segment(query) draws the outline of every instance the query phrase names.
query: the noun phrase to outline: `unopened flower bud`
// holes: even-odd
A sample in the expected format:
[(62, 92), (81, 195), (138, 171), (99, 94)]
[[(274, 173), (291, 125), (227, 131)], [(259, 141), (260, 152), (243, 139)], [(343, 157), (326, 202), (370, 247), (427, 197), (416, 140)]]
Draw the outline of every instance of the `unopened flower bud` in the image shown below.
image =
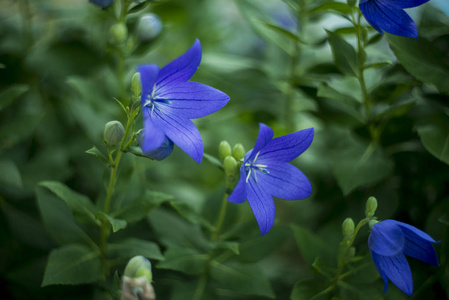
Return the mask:
[(149, 260), (142, 256), (135, 256), (129, 260), (124, 272), (124, 275), (131, 278), (138, 278), (144, 276), (145, 276), (148, 282), (151, 283), (152, 281), (152, 277), (151, 264)]
[(140, 73), (136, 72), (132, 77), (131, 88), (134, 98), (136, 98), (136, 99), (140, 97), (142, 90), (140, 77)]
[(238, 161), (244, 158), (245, 154), (245, 150), (242, 144), (238, 143), (234, 145), (232, 153), (233, 157)]
[(137, 36), (142, 43), (146, 43), (150, 42), (156, 38), (160, 34), (162, 30), (162, 22), (156, 14), (149, 13), (143, 15), (138, 21), (136, 31)]
[(342, 228), (343, 236), (346, 237), (350, 237), (354, 232), (355, 225), (353, 220), (351, 219), (353, 218), (346, 218), (342, 224)]
[(231, 148), (230, 144), (227, 141), (223, 140), (225, 141), (221, 141), (219, 145), (219, 156), (221, 160), (224, 160), (226, 157), (231, 155)]
[(375, 197), (369, 197), (366, 203), (366, 207), (365, 214), (367, 218), (373, 217), (375, 213), (378, 205), (377, 200)]
[(348, 249), (346, 253), (346, 258), (345, 256), (346, 261), (350, 261), (355, 255), (356, 251), (356, 248), (355, 247), (352, 247), (348, 248)]
[(115, 146), (119, 144), (124, 136), (125, 132), (123, 125), (118, 121), (110, 121), (105, 125), (104, 132), (104, 139), (105, 143), (109, 146)]
[(238, 172), (238, 166), (237, 162), (234, 157), (230, 156), (228, 156), (224, 159), (223, 166), (226, 176), (231, 177), (235, 176)]
[(121, 44), (127, 39), (128, 31), (126, 25), (122, 23), (115, 23), (110, 29), (110, 40), (112, 44), (120, 45)]
[(127, 276), (123, 276), (122, 281), (122, 296), (121, 300), (155, 300), (156, 298), (155, 294), (154, 289), (150, 282), (148, 282), (145, 276), (143, 276), (136, 278), (132, 278)]

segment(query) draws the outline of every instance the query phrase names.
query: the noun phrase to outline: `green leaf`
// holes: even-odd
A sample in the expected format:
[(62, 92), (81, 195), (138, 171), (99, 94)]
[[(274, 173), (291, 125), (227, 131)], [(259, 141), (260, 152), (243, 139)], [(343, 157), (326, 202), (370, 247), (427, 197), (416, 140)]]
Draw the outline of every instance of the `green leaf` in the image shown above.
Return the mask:
[(265, 26), (268, 29), (272, 30), (278, 34), (292, 41), (293, 42), (297, 43), (299, 42), (299, 38), (296, 35), (289, 31), (283, 28), (271, 23), (260, 20), (255, 20), (255, 22), (258, 22)]
[(338, 101), (340, 104), (336, 105), (339, 109), (345, 112), (353, 117), (357, 120), (362, 123), (364, 122), (364, 118), (362, 114), (360, 109), (363, 104), (351, 95), (343, 94), (342, 92), (338, 91), (331, 87), (327, 83), (323, 83), (318, 87), (317, 96), (320, 97), (328, 98), (334, 101)]
[(72, 190), (65, 185), (59, 182), (48, 181), (44, 181), (39, 183), (39, 185), (48, 189), (65, 202), (69, 206), (76, 218), (82, 221), (87, 222), (98, 225), (100, 224), (97, 219), (96, 216), (98, 209), (90, 200), (89, 198)]
[(269, 281), (260, 269), (254, 266), (235, 264), (224, 264), (216, 261), (212, 261), (211, 266), (211, 277), (219, 283), (219, 288), (225, 289), (246, 295), (254, 295), (274, 299), (275, 295)]
[(92, 147), (92, 148), (86, 151), (86, 153), (93, 155), (99, 159), (101, 161), (107, 165), (109, 165), (109, 161), (105, 155), (95, 146)]
[(318, 296), (318, 294), (325, 290), (327, 288), (321, 279), (320, 281), (314, 280), (299, 280), (295, 285), (292, 291), (290, 300), (309, 300), (311, 299), (316, 300), (320, 300), (329, 299), (330, 296), (326, 295), (332, 291), (330, 290)]
[(443, 114), (424, 121), (417, 126), (417, 130), (423, 144), (426, 149), (434, 156), (449, 165), (449, 117)]
[(99, 211), (96, 215), (97, 219), (102, 221), (105, 222), (109, 222), (110, 226), (111, 225), (113, 232), (116, 232), (127, 227), (127, 223), (126, 221), (121, 219), (117, 219), (103, 212)]
[(122, 240), (116, 243), (112, 243), (107, 246), (108, 255), (112, 257), (117, 257), (125, 259), (128, 259), (138, 255), (141, 255), (149, 259), (158, 260), (164, 260), (164, 258), (160, 251), (159, 246), (155, 243), (136, 238), (127, 238), (129, 239)]
[(373, 69), (380, 68), (384, 66), (391, 66), (393, 63), (390, 61), (385, 61), (381, 62), (378, 62), (365, 65), (364, 68), (365, 70), (369, 69)]
[(146, 8), (150, 3), (150, 1), (142, 1), (142, 2), (137, 4), (133, 6), (128, 10), (128, 14), (136, 13)]
[(314, 263), (317, 257), (320, 257), (328, 262), (332, 260), (332, 253), (330, 249), (331, 247), (317, 235), (302, 227), (297, 225), (292, 225), (293, 232), (298, 246), (303, 257), (306, 262), (310, 265)]
[(141, 220), (147, 216), (150, 211), (159, 206), (163, 203), (169, 201), (173, 200), (173, 196), (160, 192), (155, 191), (145, 190), (144, 194), (140, 197), (135, 200), (124, 205), (110, 214), (112, 217), (125, 220), (129, 223), (137, 222)]
[[(347, 42), (338, 35), (330, 31), (326, 31), (328, 35), (328, 39), (333, 53), (334, 61), (336, 65), (343, 74), (354, 76), (358, 75), (358, 61), (356, 52), (352, 45)], [(331, 3), (336, 3), (335, 1)]]
[(361, 186), (379, 181), (383, 179), (389, 175), (393, 168), (393, 164), (390, 158), (386, 156), (382, 149), (374, 144), (359, 140), (348, 131), (344, 131), (340, 132), (336, 131), (333, 135), (334, 141), (329, 142), (333, 145), (330, 155), (331, 161), (331, 168), (344, 195), (347, 195), (356, 188)]
[(47, 231), (53, 238), (56, 242), (62, 245), (74, 243), (85, 243), (95, 248), (95, 244), (77, 223), (72, 214), (68, 206), (65, 202), (51, 194), (48, 190), (41, 187), (38, 187), (36, 191), (37, 197), (37, 202), (42, 218), (45, 227)]
[(212, 243), (212, 249), (220, 249), (229, 250), (235, 254), (238, 255), (240, 254), (239, 248), (239, 244), (238, 242), (224, 241), (220, 241), (218, 242)]
[(19, 170), (17, 166), (13, 161), (9, 160), (0, 160), (0, 184), (1, 184), (7, 187), (15, 188), (19, 188), (19, 189), (23, 187), (22, 178), (22, 177)]
[(169, 247), (167, 251), (164, 253), (165, 261), (158, 263), (157, 267), (163, 269), (167, 269), (179, 271), (187, 274), (196, 275), (202, 274), (204, 272), (209, 256), (206, 254), (200, 253), (195, 250), (187, 248), (173, 247)]
[(81, 284), (94, 282), (100, 279), (102, 272), (102, 267), (99, 252), (95, 252), (90, 248), (82, 245), (72, 244), (52, 251), (49, 257), (42, 284), (43, 288), (45, 286), (57, 284)]
[(22, 95), (29, 90), (29, 85), (17, 84), (11, 86), (4, 90), (0, 92), (0, 111), (1, 111), (6, 108)]
[(449, 64), (445, 55), (439, 51), (435, 44), (421, 37), (418, 39), (414, 39), (387, 34), (387, 39), (390, 44), (391, 48), (398, 59), (407, 71), (416, 78), (422, 82), (434, 84), (441, 92), (449, 93), (449, 86), (447, 78), (449, 78)]
[(378, 120), (385, 119), (389, 119), (398, 117), (402, 116), (407, 113), (410, 109), (414, 107), (416, 103), (416, 101), (412, 100), (413, 101), (409, 101), (392, 106), (388, 107), (385, 111), (376, 115), (376, 119)]
[(198, 213), (193, 210), (191, 206), (184, 202), (174, 201), (170, 203), (171, 205), (178, 213), (191, 222), (199, 225), (210, 230), (211, 230), (215, 227), (213, 225)]
[(331, 266), (324, 261), (321, 257), (316, 257), (312, 265), (312, 267), (325, 277), (329, 279), (332, 279), (335, 273), (336, 269)]
[(129, 153), (130, 153), (136, 156), (146, 158), (152, 160), (154, 160), (153, 159), (149, 157), (144, 155), (140, 147), (136, 146), (130, 146), (122, 151)]
[(116, 98), (113, 99), (120, 105), (120, 106), (127, 116), (128, 116), (129, 113), (124, 105), (121, 101)]
[(326, 2), (321, 5), (315, 8), (310, 11), (311, 14), (315, 13), (332, 12), (336, 13), (340, 15), (346, 16), (351, 13), (351, 9), (349, 5), (345, 3), (337, 2)]

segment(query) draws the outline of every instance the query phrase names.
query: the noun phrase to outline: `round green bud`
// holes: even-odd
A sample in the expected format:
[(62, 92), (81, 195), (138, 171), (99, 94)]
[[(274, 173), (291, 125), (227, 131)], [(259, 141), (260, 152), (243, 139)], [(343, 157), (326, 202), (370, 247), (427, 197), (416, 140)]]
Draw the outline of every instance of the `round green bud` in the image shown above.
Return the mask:
[(245, 155), (245, 150), (242, 144), (238, 143), (234, 145), (232, 153), (233, 157), (238, 161), (243, 159)]
[(353, 220), (351, 219), (353, 218), (346, 218), (342, 224), (342, 228), (343, 236), (346, 237), (350, 237), (354, 232), (355, 225)]
[(109, 146), (115, 146), (119, 144), (124, 136), (125, 132), (125, 130), (122, 124), (118, 121), (110, 121), (105, 125), (104, 132), (104, 139), (105, 143)]
[(142, 16), (138, 21), (136, 29), (136, 33), (138, 38), (140, 42), (145, 43), (151, 42), (153, 40), (161, 33), (162, 29), (162, 22), (159, 17), (155, 14), (151, 13), (147, 13)]
[(136, 72), (132, 77), (131, 88), (132, 93), (135, 98), (139, 98), (141, 94), (142, 90), (140, 77), (140, 73)]
[(375, 213), (378, 205), (377, 200), (375, 197), (369, 197), (366, 203), (366, 207), (365, 212), (366, 217), (369, 218), (373, 216), (374, 216)]
[(145, 276), (149, 284), (150, 283), (152, 282), (152, 277), (151, 264), (149, 260), (142, 256), (135, 256), (129, 260), (124, 272), (124, 275), (131, 278), (139, 278), (143, 276)]
[(224, 140), (220, 142), (219, 147), (219, 156), (221, 160), (224, 160), (226, 157), (231, 155), (231, 147), (229, 143), (226, 141)]
[(232, 177), (238, 174), (239, 170), (238, 168), (238, 164), (235, 158), (231, 156), (228, 156), (224, 159), (223, 166), (226, 176), (231, 177)]
[(127, 39), (128, 31), (126, 25), (122, 23), (115, 23), (110, 29), (110, 40), (112, 44), (120, 45), (121, 44)]

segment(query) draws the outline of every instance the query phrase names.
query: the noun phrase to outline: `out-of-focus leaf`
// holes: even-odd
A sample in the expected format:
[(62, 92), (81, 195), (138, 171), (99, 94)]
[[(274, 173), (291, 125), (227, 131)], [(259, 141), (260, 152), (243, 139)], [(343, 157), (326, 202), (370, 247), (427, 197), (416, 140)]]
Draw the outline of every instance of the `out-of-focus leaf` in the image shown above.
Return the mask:
[(197, 224), (206, 228), (210, 230), (214, 227), (203, 217), (198, 213), (193, 210), (191, 206), (184, 202), (170, 202), (171, 206), (180, 214), (185, 218), (191, 222)]
[(178, 216), (162, 209), (156, 209), (149, 214), (147, 218), (151, 226), (158, 236), (162, 244), (168, 246), (182, 247), (199, 249), (206, 252), (209, 248), (209, 243), (198, 225), (190, 223)]
[(112, 257), (119, 257), (124, 259), (128, 259), (138, 255), (141, 255), (149, 259), (160, 260), (165, 260), (161, 253), (159, 247), (156, 243), (147, 241), (141, 239), (133, 238), (129, 238), (115, 243), (108, 244), (107, 248), (108, 254)]
[(292, 225), (293, 232), (298, 246), (302, 255), (304, 259), (309, 265), (313, 264), (317, 257), (321, 257), (323, 259), (327, 262), (331, 262), (333, 258), (331, 250), (332, 246), (325, 243), (319, 236), (300, 226), (296, 225)]
[(22, 177), (19, 170), (14, 162), (9, 160), (0, 160), (0, 184), (7, 186), (5, 187), (16, 188), (23, 188)]
[(238, 242), (224, 241), (220, 241), (218, 242), (212, 243), (212, 247), (210, 248), (216, 249), (220, 249), (229, 250), (238, 255), (240, 254), (239, 248), (239, 244)]
[(174, 270), (193, 275), (198, 275), (203, 273), (209, 256), (203, 253), (200, 253), (195, 250), (187, 248), (173, 247), (169, 247), (167, 251), (164, 253), (165, 261), (160, 262), (157, 266), (157, 268)]
[(385, 154), (381, 148), (371, 143), (362, 141), (356, 138), (348, 131), (335, 133), (335, 140), (333, 144), (333, 149), (331, 153), (331, 168), (344, 195), (348, 194), (353, 190), (358, 187), (381, 180), (387, 176), (392, 170), (393, 166), (392, 162)]
[(124, 220), (115, 218), (110, 216), (111, 215), (106, 214), (103, 212), (99, 211), (96, 215), (97, 219), (103, 221), (103, 222), (107, 222), (111, 225), (113, 232), (116, 232), (120, 230), (125, 228), (127, 226), (127, 222)]
[(211, 265), (211, 277), (219, 283), (219, 287), (225, 289), (247, 295), (254, 295), (274, 299), (275, 295), (270, 283), (261, 270), (254, 266), (234, 264), (229, 264), (229, 265), (213, 261)]
[(333, 12), (343, 16), (346, 16), (351, 13), (351, 9), (347, 3), (335, 2), (326, 2), (321, 5), (311, 10), (310, 13), (316, 13)]
[(92, 148), (86, 151), (86, 153), (93, 155), (99, 159), (101, 161), (106, 164), (109, 164), (109, 162), (107, 158), (101, 152), (96, 146), (93, 146)]
[(18, 98), (23, 94), (29, 90), (29, 85), (17, 84), (13, 85), (6, 89), (0, 92), (0, 111), (1, 111), (6, 108), (10, 105)]
[(393, 63), (390, 61), (386, 61), (382, 62), (378, 62), (365, 65), (364, 67), (365, 71), (367, 69), (373, 69), (380, 68), (384, 66), (391, 66)]
[(125, 205), (114, 211), (110, 214), (112, 217), (121, 219), (125, 220), (129, 223), (131, 223), (139, 221), (146, 217), (151, 210), (161, 205), (162, 203), (173, 200), (173, 196), (160, 192), (155, 191), (145, 190), (144, 194), (140, 197), (133, 201), (125, 204)]
[(39, 185), (48, 189), (65, 202), (70, 208), (77, 219), (99, 225), (99, 223), (97, 220), (96, 215), (99, 209), (91, 202), (89, 198), (72, 190), (68, 187), (60, 182), (49, 181), (39, 182)]
[(145, 1), (141, 1), (141, 2), (134, 5), (128, 10), (128, 14), (136, 13), (146, 8), (150, 3), (150, 1), (143, 0)]
[(215, 166), (223, 170), (223, 165), (221, 161), (217, 158), (209, 154), (205, 153), (203, 155), (204, 159), (205, 158), (211, 163)]
[(101, 276), (102, 265), (101, 267), (100, 253), (92, 250), (91, 248), (82, 245), (72, 244), (52, 251), (50, 254), (47, 266), (44, 275), (42, 286), (45, 286), (57, 284), (67, 284), (71, 285), (76, 284), (90, 283), (99, 280)]
[(256, 22), (259, 22), (268, 28), (276, 32), (280, 35), (285, 37), (285, 38), (289, 39), (293, 42), (297, 43), (299, 42), (299, 38), (296, 35), (289, 31), (283, 28), (278, 26), (278, 25), (263, 21), (256, 20)]
[(316, 257), (312, 265), (313, 268), (321, 274), (326, 277), (330, 279), (334, 277), (336, 269), (330, 266), (320, 257)]
[(434, 84), (441, 92), (449, 93), (449, 86), (447, 78), (449, 78), (449, 63), (447, 63), (447, 59), (432, 42), (430, 42), (424, 38), (414, 39), (387, 34), (387, 39), (394, 53), (400, 62), (409, 73), (422, 82)]
[(426, 149), (434, 156), (449, 165), (449, 117), (443, 114), (438, 116), (422, 122), (417, 126), (417, 130), (423, 144)]
[(37, 197), (37, 201), (44, 225), (46, 229), (56, 242), (61, 245), (64, 245), (72, 243), (85, 243), (94, 247), (95, 243), (90, 238), (76, 222), (68, 206), (65, 202), (58, 198), (42, 187), (38, 187), (36, 191)]
[(229, 73), (241, 71), (247, 69), (258, 69), (259, 67), (257, 60), (246, 57), (235, 55), (220, 53), (204, 53), (201, 63), (202, 67), (207, 67), (211, 68), (214, 72)]
[(378, 120), (383, 119), (387, 119), (399, 117), (407, 113), (411, 108), (415, 106), (416, 102), (416, 101), (411, 100), (413, 101), (408, 101), (404, 103), (401, 103), (397, 105), (389, 107), (383, 112), (376, 115), (376, 119)]
[(338, 108), (354, 117), (354, 118), (360, 122), (364, 122), (364, 118), (361, 112), (361, 102), (354, 98), (353, 96), (344, 94), (336, 90), (331, 87), (326, 83), (322, 83), (319, 87), (317, 92), (317, 96), (320, 97), (328, 98), (334, 101), (339, 101)]
[(315, 300), (320, 300), (329, 299), (328, 293), (324, 293), (320, 296), (316, 296), (321, 292), (328, 288), (322, 280), (299, 280), (295, 285), (292, 291), (290, 300), (309, 300), (313, 298)]
[[(357, 55), (355, 50), (352, 45), (347, 42), (338, 35), (330, 31), (326, 31), (328, 35), (329, 41), (332, 51), (334, 59), (335, 65), (339, 68), (341, 72), (347, 75), (355, 76), (358, 72), (358, 66)], [(335, 2), (329, 2), (332, 3), (337, 3)]]

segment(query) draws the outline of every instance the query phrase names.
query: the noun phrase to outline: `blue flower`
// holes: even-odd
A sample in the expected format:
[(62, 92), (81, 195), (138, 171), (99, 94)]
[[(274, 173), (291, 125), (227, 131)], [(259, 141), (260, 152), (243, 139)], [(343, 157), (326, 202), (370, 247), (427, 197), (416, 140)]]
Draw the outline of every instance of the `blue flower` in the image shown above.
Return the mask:
[(383, 279), (385, 284), (384, 294), (388, 287), (388, 279), (404, 292), (410, 296), (413, 292), (413, 285), (411, 271), (405, 255), (415, 258), (432, 265), (438, 265), (437, 256), (432, 244), (437, 242), (424, 232), (410, 225), (393, 220), (384, 220), (372, 226), (371, 232), (369, 236), (368, 243), (372, 258), (377, 270)]
[(113, 0), (88, 0), (92, 3), (103, 8), (107, 8), (108, 6), (113, 5), (111, 4), (115, 1)]
[(314, 134), (313, 128), (303, 130), (290, 134), (272, 139), (274, 134), (271, 128), (261, 123), (257, 140), (254, 148), (245, 155), (240, 171), (240, 180), (228, 200), (235, 203), (243, 203), (247, 199), (259, 226), (261, 235), (268, 233), (274, 223), (275, 215), (275, 208), (272, 196), (289, 200), (302, 199), (310, 196), (312, 190), (310, 182), (302, 172), (288, 162), (296, 158), (308, 148), (312, 142)]
[[(144, 154), (151, 158), (162, 160), (170, 154), (174, 143), (200, 164), (203, 154), (203, 146), (201, 137), (198, 130), (190, 119), (199, 118), (210, 114), (224, 107), (229, 100), (228, 96), (222, 92), (209, 86), (200, 83), (188, 81), (198, 68), (201, 60), (201, 45), (197, 39), (192, 47), (184, 54), (161, 69), (155, 64), (142, 65), (137, 68), (140, 73), (142, 89), (141, 104), (144, 121), (143, 135), (140, 145)], [(165, 150), (161, 152), (157, 151), (157, 157), (153, 157), (152, 153), (162, 146)]]
[(360, 0), (359, 7), (367, 21), (371, 24), (372, 27), (381, 33), (385, 31), (392, 34), (407, 37), (418, 38), (418, 35), (416, 25), (410, 17), (403, 9), (419, 6), (429, 1), (430, 0)]

